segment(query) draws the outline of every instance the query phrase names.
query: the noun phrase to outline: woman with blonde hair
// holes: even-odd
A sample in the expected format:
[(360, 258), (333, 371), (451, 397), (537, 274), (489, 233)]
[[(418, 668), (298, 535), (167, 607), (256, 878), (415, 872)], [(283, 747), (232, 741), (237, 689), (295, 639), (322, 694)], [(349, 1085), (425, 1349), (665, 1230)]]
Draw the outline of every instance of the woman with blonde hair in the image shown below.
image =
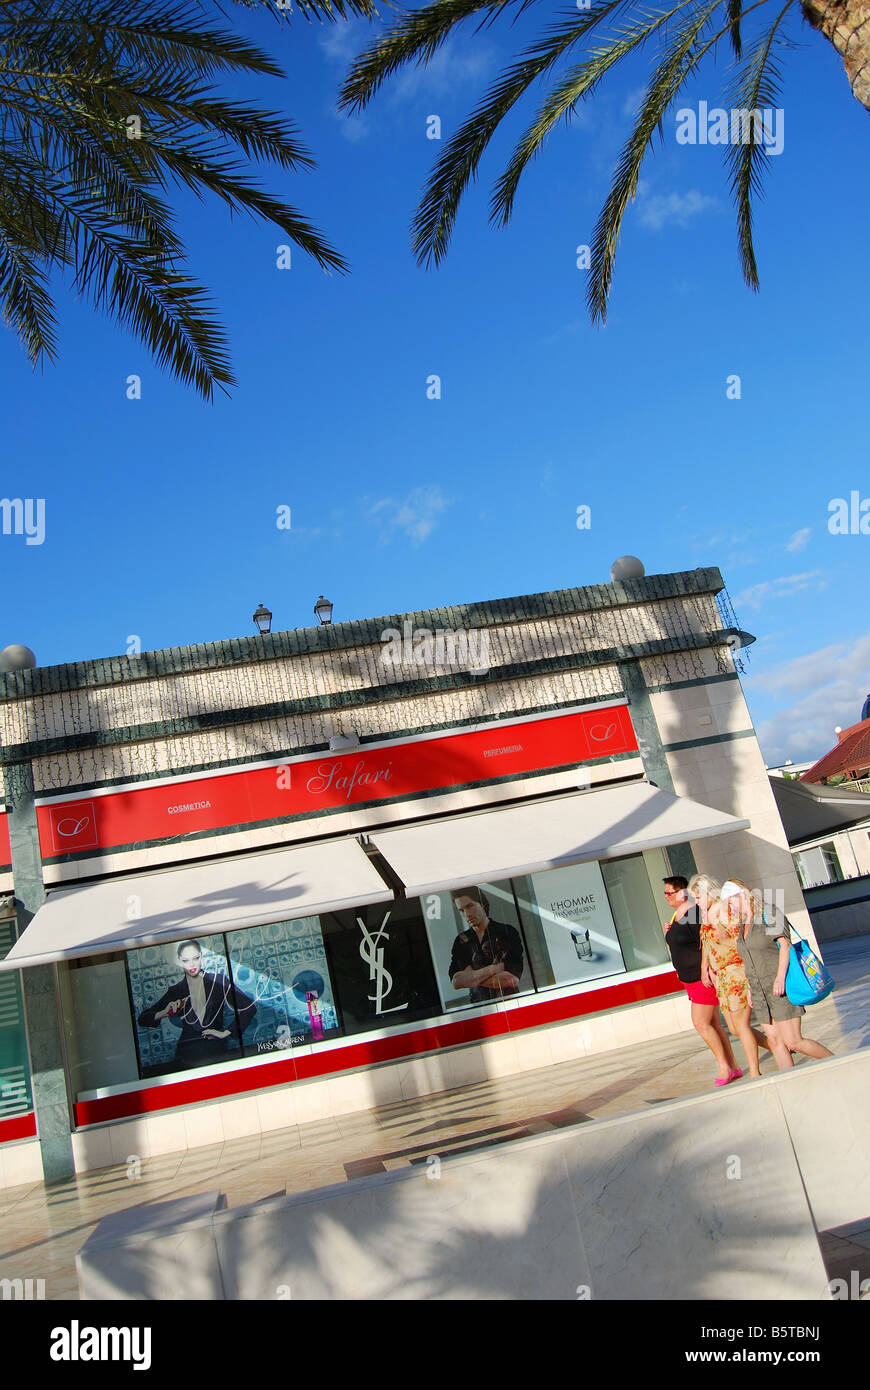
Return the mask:
[[(714, 988), (726, 1025), (740, 1040), (747, 1058), (750, 1078), (760, 1077), (758, 1059), (758, 1042), (751, 1026), (751, 1003), (746, 972), (736, 944), (736, 928), (732, 929), (722, 910), (720, 884), (708, 875), (697, 874), (690, 880), (689, 889), (701, 912), (702, 980)], [(742, 1073), (738, 1068), (727, 1079), (718, 1079), (715, 1084), (723, 1085), (740, 1077)]]
[(767, 925), (765, 916), (751, 890), (740, 879), (730, 879), (721, 886), (722, 915), (736, 930), (736, 945), (744, 964), (752, 998), (753, 1018), (763, 1030), (780, 1071), (793, 1066), (791, 1052), (800, 1052), (815, 1059), (833, 1056), (831, 1051), (816, 1041), (802, 1038), (800, 1020), (805, 1011), (802, 1006), (792, 1004), (785, 993), (785, 981), (789, 963), (791, 938), (787, 919), (776, 911), (773, 926)]

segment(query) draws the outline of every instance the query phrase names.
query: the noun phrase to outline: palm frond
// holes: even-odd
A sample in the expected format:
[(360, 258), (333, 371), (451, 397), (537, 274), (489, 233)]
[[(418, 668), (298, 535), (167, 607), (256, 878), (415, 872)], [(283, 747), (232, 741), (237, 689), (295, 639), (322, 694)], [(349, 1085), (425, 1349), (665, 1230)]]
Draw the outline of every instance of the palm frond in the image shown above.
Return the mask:
[[(44, 357), (52, 361), (56, 354), (55, 321), (52, 302), (47, 286), (47, 276), (35, 258), (24, 249), (20, 235), (13, 235), (14, 229), (9, 224), (9, 219), (0, 208), (0, 302), (5, 323), (18, 335), (26, 352), (34, 362)], [(0, 203), (5, 191), (0, 183)]]
[(740, 21), (742, 16), (743, 0), (726, 0), (726, 7), (730, 38), (735, 58), (739, 60), (741, 56), (742, 42)]
[(105, 0), (78, 0), (73, 9), (59, 0), (49, 0), (49, 4), (4, 16), (4, 40), (0, 74), (17, 54), (30, 62), (31, 70), (71, 75), (85, 68), (96, 76), (101, 66), (109, 70), (121, 63), (147, 71), (163, 67), (207, 77), (232, 70), (282, 77), (282, 67), (259, 47), (229, 30), (195, 24), (202, 12), (195, 5), (153, 0), (126, 0), (122, 7)]
[[(281, 68), (259, 48), (227, 30), (200, 23), (206, 5), (189, 0), (130, 0), (120, 9), (108, 0), (21, 0), (0, 0), (0, 143), (5, 157), (0, 175), (0, 308), (34, 362), (55, 355), (54, 320), (48, 278), (53, 269), (70, 273), (74, 289), (140, 337), (158, 362), (210, 400), (214, 387), (232, 385), (224, 331), (215, 320), (204, 289), (186, 272), (183, 245), (164, 191), (176, 184), (219, 197), (232, 210), (268, 221), (327, 270), (346, 271), (346, 262), (302, 214), (252, 181), (246, 161), (268, 161), (287, 171), (313, 168), (314, 161), (287, 120), (252, 103), (223, 101), (211, 81), (232, 72), (261, 76), (281, 75)], [(370, 12), (369, 0), (307, 0), (311, 13)], [(136, 138), (129, 138), (129, 117), (137, 117)]]
[(414, 220), (412, 243), (418, 261), (439, 263), (446, 253), (463, 193), (475, 175), (481, 158), (500, 123), (532, 84), (598, 24), (624, 4), (627, 0), (600, 0), (589, 12), (572, 18), (564, 24), (552, 29), (505, 72), (448, 143), (435, 166), (423, 194)]
[[(278, 8), (274, 0), (234, 0), (235, 3), (250, 9), (268, 8), (280, 19), (290, 19), (291, 13), (298, 12), (306, 21), (331, 22), (353, 16), (368, 18), (378, 18), (378, 11), (372, 0), (292, 0), (292, 6)], [(386, 0), (388, 7), (393, 8), (390, 0)]]
[(385, 81), (401, 68), (412, 63), (423, 67), (432, 59), (457, 25), (475, 15), (496, 17), (511, 6), (520, 11), (526, 7), (530, 0), (435, 0), (432, 4), (409, 13), (390, 31), (356, 59), (340, 91), (338, 109), (357, 114), (362, 111)]
[(656, 133), (660, 134), (665, 113), (700, 59), (695, 47), (721, 0), (709, 0), (678, 27), (674, 41), (653, 74), (635, 125), (618, 163), (613, 183), (595, 228), (590, 249), (590, 267), (587, 302), (593, 322), (605, 320), (614, 261), (622, 220), (629, 201), (635, 195), (641, 166), (650, 144)]
[(728, 99), (732, 108), (738, 111), (741, 124), (746, 121), (748, 138), (738, 143), (733, 142), (727, 147), (725, 158), (731, 172), (730, 188), (737, 207), (738, 244), (742, 271), (746, 284), (755, 291), (760, 287), (753, 240), (751, 199), (753, 195), (762, 196), (763, 173), (766, 157), (763, 144), (756, 138), (759, 134), (754, 113), (766, 108), (776, 108), (780, 98), (781, 69), (774, 53), (775, 44), (787, 46), (789, 42), (778, 31), (792, 5), (786, 3), (767, 32), (754, 43), (742, 70), (729, 90)]
[(529, 161), (536, 157), (549, 133), (559, 120), (570, 115), (579, 101), (588, 98), (617, 63), (644, 44), (651, 35), (664, 26), (680, 11), (696, 0), (679, 0), (678, 4), (666, 12), (654, 13), (650, 19), (641, 15), (627, 31), (596, 52), (593, 57), (566, 75), (547, 97), (530, 126), (517, 144), (507, 168), (496, 185), (491, 205), (491, 220), (498, 225), (505, 225), (510, 219), (519, 182)]

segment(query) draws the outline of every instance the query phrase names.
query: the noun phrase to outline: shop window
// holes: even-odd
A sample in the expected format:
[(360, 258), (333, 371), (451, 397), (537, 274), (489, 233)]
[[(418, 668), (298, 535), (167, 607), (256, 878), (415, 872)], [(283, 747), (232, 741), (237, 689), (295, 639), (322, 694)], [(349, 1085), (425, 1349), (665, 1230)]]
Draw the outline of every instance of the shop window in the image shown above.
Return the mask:
[[(0, 1121), (31, 1112), (32, 1105), (26, 1036), (19, 972), (10, 971), (0, 974)], [(12, 921), (0, 922), (0, 959), (5, 958), (15, 941), (14, 925)]]
[(661, 895), (662, 881), (668, 871), (661, 851), (649, 851), (640, 856), (633, 856), (602, 862), (601, 869), (627, 970), (640, 970), (667, 963), (669, 958), (662, 925), (665, 908)]
[(257, 1009), (243, 1035), (245, 1054), (258, 1053), (315, 1042), (339, 1035), (340, 1030), (319, 917), (314, 916), (247, 929), (230, 934), (226, 939), (232, 976), (237, 989), (254, 1002)]
[(65, 963), (59, 969), (59, 982), (70, 1085), (74, 1096), (101, 1088), (137, 1080), (140, 1076), (131, 1010), (124, 953), (75, 959)]
[(795, 853), (793, 857), (801, 884), (804, 889), (831, 883), (843, 881), (844, 877), (838, 856), (833, 841), (809, 849)]
[(433, 966), (419, 900), (409, 900), (401, 903), (379, 904), (323, 915), (321, 921), (334, 986), (338, 1016), (343, 1032), (350, 1034), (388, 1027), (432, 1017), (441, 1013)]
[(429, 895), (423, 899), (425, 923), (435, 969), (442, 1012), (449, 1012), (471, 1005), (496, 1002), (503, 998), (535, 991), (535, 977), (512, 883), (508, 880), (495, 883), (474, 883), (453, 891)]
[(308, 917), (165, 945), (141, 948), (126, 955), (130, 995), (141, 1076), (148, 1077), (215, 1064), (319, 1041), (341, 1033), (319, 919)]
[(623, 972), (626, 968), (602, 875), (602, 867), (595, 861), (547, 871), (513, 880), (527, 938), (536, 942), (536, 951), (546, 959), (546, 972), (540, 980), (541, 985), (563, 985), (580, 983)]

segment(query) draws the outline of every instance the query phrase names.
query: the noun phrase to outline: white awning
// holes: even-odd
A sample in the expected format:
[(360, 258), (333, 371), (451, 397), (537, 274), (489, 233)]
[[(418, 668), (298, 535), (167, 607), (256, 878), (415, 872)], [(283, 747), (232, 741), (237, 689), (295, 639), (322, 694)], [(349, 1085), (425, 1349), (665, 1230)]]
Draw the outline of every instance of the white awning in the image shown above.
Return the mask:
[(419, 896), (471, 883), (487, 882), (592, 860), (605, 859), (748, 828), (750, 822), (640, 783), (474, 814), (416, 826), (375, 833), (369, 837), (403, 882), (408, 896)]
[(0, 965), (0, 971), (214, 933), (218, 933), (367, 904), (391, 901), (394, 897), (357, 841), (346, 837), (336, 841), (175, 868), (52, 892)]

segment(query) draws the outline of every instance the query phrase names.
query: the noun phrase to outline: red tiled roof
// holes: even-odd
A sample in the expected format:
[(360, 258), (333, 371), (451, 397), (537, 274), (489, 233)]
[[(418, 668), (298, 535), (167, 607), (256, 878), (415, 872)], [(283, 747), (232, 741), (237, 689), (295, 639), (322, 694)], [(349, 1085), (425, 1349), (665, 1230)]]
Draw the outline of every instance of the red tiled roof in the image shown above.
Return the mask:
[(824, 778), (848, 772), (861, 773), (870, 766), (870, 718), (840, 732), (838, 745), (824, 756), (801, 776), (800, 781), (819, 782)]

